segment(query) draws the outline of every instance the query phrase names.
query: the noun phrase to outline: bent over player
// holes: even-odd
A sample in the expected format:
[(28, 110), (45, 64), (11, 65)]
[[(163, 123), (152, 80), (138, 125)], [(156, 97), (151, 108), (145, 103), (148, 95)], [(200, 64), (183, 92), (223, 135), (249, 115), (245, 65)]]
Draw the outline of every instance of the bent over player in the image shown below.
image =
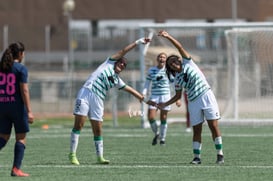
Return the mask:
[(123, 71), (126, 67), (127, 61), (124, 55), (135, 47), (140, 44), (147, 44), (151, 40), (146, 38), (141, 38), (130, 44), (115, 54), (107, 58), (88, 78), (82, 87), (79, 91), (75, 102), (74, 111), (75, 118), (74, 122), (74, 126), (71, 133), (70, 150), (69, 158), (71, 163), (76, 165), (80, 164), (76, 156), (77, 149), (81, 130), (85, 122), (87, 116), (90, 120), (93, 132), (93, 137), (97, 158), (97, 163), (102, 164), (109, 164), (109, 160), (104, 159), (103, 154), (103, 142), (102, 129), (104, 106), (104, 101), (106, 97), (107, 92), (112, 88), (116, 87), (121, 90), (123, 90), (135, 96), (141, 102), (144, 98), (142, 95), (131, 87), (125, 84), (123, 80), (119, 77), (119, 73)]
[(193, 164), (201, 164), (201, 153), (202, 141), (201, 137), (202, 131), (202, 127), (204, 120), (207, 120), (208, 125), (210, 129), (217, 153), (216, 163), (220, 164), (224, 163), (224, 158), (222, 148), (222, 138), (220, 130), (218, 126), (218, 120), (220, 119), (220, 115), (218, 105), (215, 97), (204, 75), (199, 68), (193, 61), (190, 55), (176, 39), (171, 36), (168, 32), (164, 31), (160, 31), (158, 35), (163, 37), (167, 39), (176, 47), (179, 52), (181, 56), (172, 55), (167, 58), (166, 64), (167, 74), (175, 76), (175, 84), (176, 94), (168, 101), (159, 105), (160, 110), (161, 109), (175, 102), (176, 100), (181, 99), (183, 88), (187, 91), (188, 105), (191, 126), (193, 127), (193, 144), (192, 142), (194, 158), (191, 162)]

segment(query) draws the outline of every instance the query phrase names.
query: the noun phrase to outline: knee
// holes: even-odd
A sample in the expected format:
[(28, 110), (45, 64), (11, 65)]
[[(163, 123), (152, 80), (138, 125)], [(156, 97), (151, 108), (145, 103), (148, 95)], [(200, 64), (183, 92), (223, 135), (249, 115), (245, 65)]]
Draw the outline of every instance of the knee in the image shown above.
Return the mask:
[(0, 137), (0, 150), (5, 146), (8, 140), (4, 139), (5, 138)]
[(95, 128), (93, 128), (93, 132), (94, 136), (101, 136), (102, 135), (102, 131), (101, 128), (97, 127)]
[(82, 127), (83, 129), (84, 123), (85, 122), (79, 121), (75, 121), (74, 126), (73, 128), (78, 131), (81, 131)]
[(79, 125), (74, 125), (73, 130), (77, 131), (81, 131), (81, 130), (83, 126)]

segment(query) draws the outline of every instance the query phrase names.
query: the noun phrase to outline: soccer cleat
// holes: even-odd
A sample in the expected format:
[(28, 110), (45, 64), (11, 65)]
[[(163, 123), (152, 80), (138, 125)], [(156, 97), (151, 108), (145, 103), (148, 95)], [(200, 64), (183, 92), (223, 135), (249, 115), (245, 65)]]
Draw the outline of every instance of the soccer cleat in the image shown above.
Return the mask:
[(102, 157), (98, 157), (97, 159), (97, 163), (100, 164), (108, 164), (111, 162), (108, 160), (106, 160)]
[(156, 145), (159, 137), (158, 133), (157, 136), (156, 134), (152, 141), (152, 145)]
[(76, 153), (70, 153), (69, 155), (69, 159), (72, 164), (76, 165), (80, 165), (80, 164), (76, 156)]
[(15, 168), (17, 167), (13, 167), (11, 172), (11, 176), (22, 177), (27, 177), (30, 175), (26, 173), (25, 174), (22, 170)]
[(161, 146), (165, 146), (166, 145), (165, 141), (161, 140), (160, 143)]
[(196, 164), (194, 165), (201, 164), (201, 159), (197, 157), (196, 157), (189, 163), (192, 164)]
[(219, 155), (218, 153), (217, 157), (216, 164), (223, 164), (224, 162), (224, 156), (223, 155)]

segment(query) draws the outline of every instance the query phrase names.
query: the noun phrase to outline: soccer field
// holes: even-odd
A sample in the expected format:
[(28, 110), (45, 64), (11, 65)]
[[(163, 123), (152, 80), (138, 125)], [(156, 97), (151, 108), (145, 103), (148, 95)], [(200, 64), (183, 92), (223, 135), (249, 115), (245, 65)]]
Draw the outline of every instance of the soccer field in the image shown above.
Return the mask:
[[(51, 127), (47, 130), (43, 130), (38, 127), (33, 127), (28, 135), (27, 150), (26, 148), (22, 169), (26, 172), (32, 175), (27, 178), (23, 178), (23, 180), (38, 181), (62, 181), (66, 180), (71, 181), (146, 181), (161, 181), (202, 180), (206, 181), (221, 180), (233, 181), (258, 180), (272, 180), (273, 172), (272, 158), (271, 153), (273, 149), (273, 126), (221, 126), (223, 137), (225, 160), (225, 165), (215, 165), (216, 155), (213, 143), (211, 139), (208, 127), (204, 124), (203, 136), (202, 161), (202, 165), (190, 165), (189, 163), (192, 159), (191, 137), (192, 133), (186, 133), (182, 124), (170, 124), (166, 142), (166, 146), (152, 146), (151, 143), (153, 136), (150, 129), (133, 128), (112, 128), (109, 126), (105, 126), (104, 131), (104, 152), (105, 158), (111, 161), (110, 165), (100, 165), (96, 164), (95, 150), (93, 144), (93, 137), (87, 124), (81, 134), (78, 152), (78, 158), (81, 164), (80, 166), (71, 165), (68, 160), (70, 132), (71, 128), (59, 126)], [(13, 158), (13, 152), (14, 138), (13, 136), (8, 144), (0, 153), (0, 180), (4, 181), (15, 180), (10, 175), (10, 171)]]

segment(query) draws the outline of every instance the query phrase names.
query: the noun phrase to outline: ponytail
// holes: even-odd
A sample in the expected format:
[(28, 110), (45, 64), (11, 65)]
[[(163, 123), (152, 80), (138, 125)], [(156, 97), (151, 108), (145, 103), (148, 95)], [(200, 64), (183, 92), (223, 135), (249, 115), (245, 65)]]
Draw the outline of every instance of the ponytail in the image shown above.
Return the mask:
[(9, 45), (9, 46), (4, 52), (1, 59), (0, 66), (0, 71), (2, 72), (6, 72), (10, 71), (14, 61), (15, 60), (20, 58), (20, 53), (24, 52), (25, 50), (24, 44), (20, 42), (16, 42)]
[(11, 50), (8, 47), (4, 52), (1, 58), (0, 65), (0, 72), (6, 72), (10, 71), (14, 61)]

